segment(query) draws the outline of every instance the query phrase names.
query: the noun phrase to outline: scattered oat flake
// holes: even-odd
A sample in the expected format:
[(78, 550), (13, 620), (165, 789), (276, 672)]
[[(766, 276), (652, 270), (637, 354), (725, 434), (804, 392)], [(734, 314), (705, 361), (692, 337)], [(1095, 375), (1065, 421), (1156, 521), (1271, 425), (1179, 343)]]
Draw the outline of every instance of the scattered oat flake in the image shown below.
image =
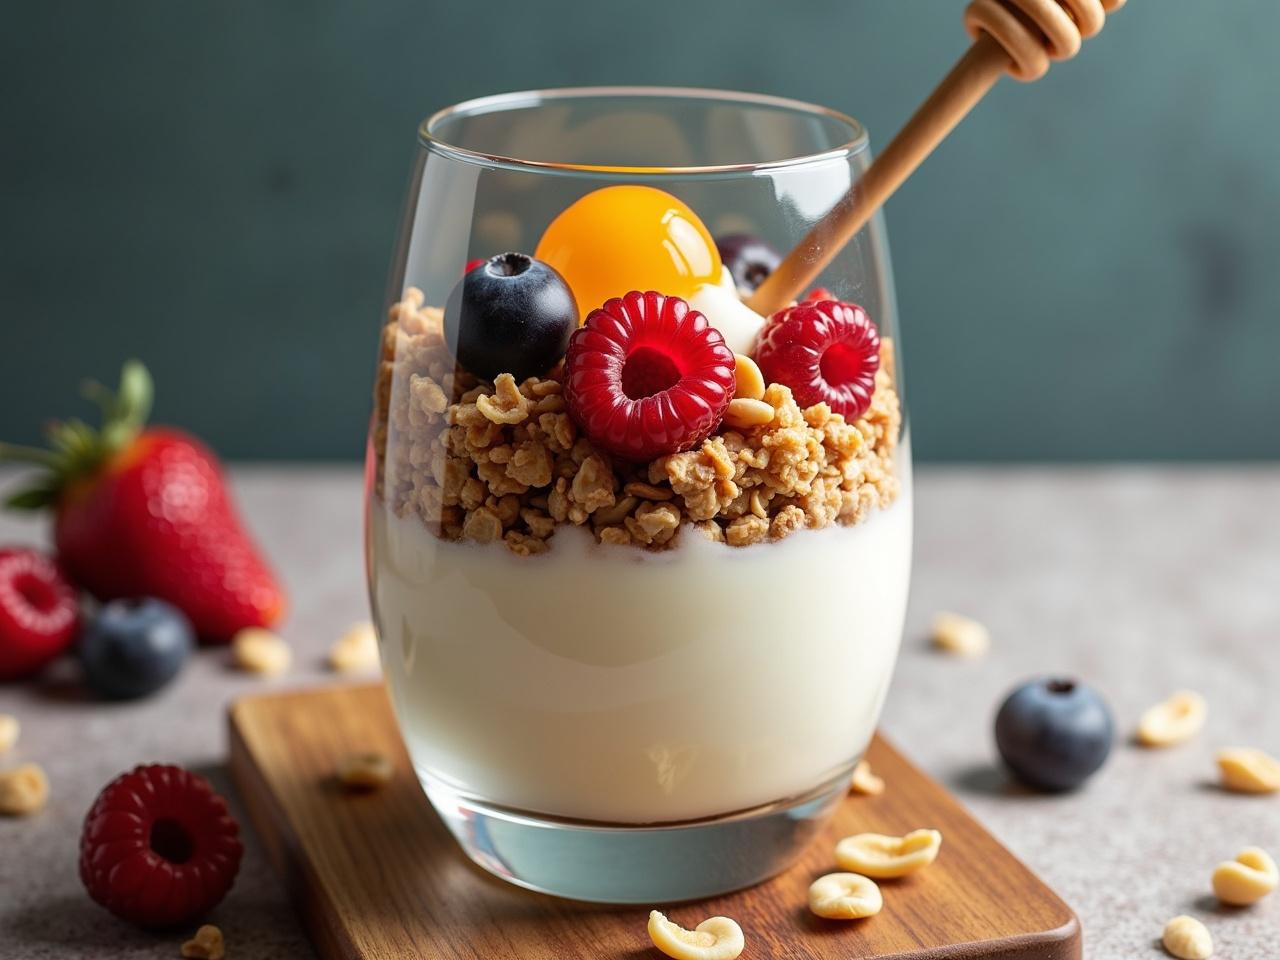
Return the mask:
[(224, 938), (220, 929), (213, 925), (202, 925), (197, 931), (193, 938), (183, 943), (181, 949), (181, 956), (190, 960), (222, 960), (226, 956)]
[(1195, 691), (1183, 690), (1175, 693), (1165, 700), (1151, 707), (1142, 714), (1135, 737), (1140, 745), (1155, 748), (1173, 746), (1186, 742), (1196, 735), (1204, 726), (1207, 714), (1207, 703), (1204, 697)]
[(231, 646), (233, 660), (236, 666), (243, 670), (262, 675), (277, 675), (289, 669), (292, 657), (288, 644), (276, 634), (268, 630), (259, 628), (247, 628), (238, 632), (233, 639)]
[(856, 766), (850, 781), (850, 789), (852, 793), (869, 796), (877, 796), (883, 793), (885, 789), (885, 781), (880, 777), (874, 774), (870, 765), (866, 760), (861, 760)]
[(376, 789), (390, 782), (394, 774), (394, 769), (390, 760), (384, 755), (374, 752), (362, 752), (345, 757), (338, 765), (337, 774), (339, 781), (348, 789), (354, 791), (366, 791)]
[(20, 725), (16, 717), (9, 714), (0, 714), (0, 753), (9, 752), (16, 744), (20, 734)]
[(1280, 761), (1260, 749), (1243, 747), (1232, 747), (1219, 751), (1217, 758), (1223, 789), (1235, 792), (1258, 794), (1280, 792)]
[(990, 646), (990, 633), (983, 624), (973, 619), (954, 612), (943, 611), (936, 615), (933, 622), (932, 635), (935, 647), (948, 654), (965, 657), (976, 657), (985, 654)]
[(359, 623), (349, 628), (330, 648), (328, 658), (331, 668), (338, 672), (349, 673), (371, 672), (377, 670), (380, 664), (376, 631), (371, 623)]
[(49, 782), (42, 768), (35, 763), (28, 763), (0, 773), (0, 815), (11, 816), (24, 816), (36, 813), (44, 807), (49, 795)]

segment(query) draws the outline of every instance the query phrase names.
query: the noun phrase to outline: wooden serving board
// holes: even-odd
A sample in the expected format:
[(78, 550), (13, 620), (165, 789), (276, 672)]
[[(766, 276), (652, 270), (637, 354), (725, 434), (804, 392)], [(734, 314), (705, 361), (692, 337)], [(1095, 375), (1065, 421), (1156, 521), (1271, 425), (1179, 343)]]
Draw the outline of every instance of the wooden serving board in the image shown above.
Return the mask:
[[(258, 834), (291, 893), (321, 958), (540, 960), (647, 960), (658, 957), (646, 934), (647, 908), (581, 904), (523, 891), (472, 866), (430, 807), (414, 776), (381, 685), (249, 697), (234, 704), (230, 712), (232, 773)], [(798, 864), (779, 877), (746, 891), (684, 905), (653, 904), (688, 928), (711, 915), (731, 916), (741, 924), (748, 944), (743, 958), (913, 958), (1055, 960), (1081, 957), (1080, 925), (1070, 908), (973, 819), (954, 798), (878, 736), (867, 757), (889, 786), (879, 798), (850, 796)], [(945, 839), (938, 861), (914, 878), (882, 883), (885, 905), (878, 917), (852, 922), (823, 921), (807, 911), (807, 886), (819, 875), (833, 871), (832, 850), (837, 838), (864, 830), (898, 835), (921, 826), (940, 829)], [(346, 794), (333, 781), (334, 765), (347, 754), (372, 750), (391, 756), (397, 772), (389, 786), (370, 794)]]

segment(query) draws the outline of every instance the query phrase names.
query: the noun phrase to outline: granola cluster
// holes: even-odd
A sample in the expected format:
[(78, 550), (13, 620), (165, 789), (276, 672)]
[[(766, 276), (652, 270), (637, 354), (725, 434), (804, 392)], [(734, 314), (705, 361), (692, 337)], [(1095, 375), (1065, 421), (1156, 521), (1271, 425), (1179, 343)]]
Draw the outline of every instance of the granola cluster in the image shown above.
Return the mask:
[(375, 397), (374, 432), (377, 490), (398, 516), (416, 516), (438, 537), (487, 543), (501, 540), (518, 555), (545, 552), (558, 525), (589, 527), (599, 542), (659, 549), (671, 544), (685, 525), (714, 540), (738, 547), (783, 538), (799, 529), (861, 522), (872, 510), (890, 505), (900, 492), (893, 462), (902, 418), (892, 376), (892, 344), (885, 339), (872, 405), (864, 416), (851, 424), (823, 403), (801, 410), (786, 385), (769, 384), (763, 399), (775, 412), (770, 422), (744, 430), (722, 428), (696, 448), (637, 465), (616, 460), (581, 435), (567, 410), (558, 371), (519, 383), (505, 373), (489, 384), (457, 369), (444, 339), (442, 310), (424, 306), (422, 293), (412, 287), (393, 308), (384, 330)]

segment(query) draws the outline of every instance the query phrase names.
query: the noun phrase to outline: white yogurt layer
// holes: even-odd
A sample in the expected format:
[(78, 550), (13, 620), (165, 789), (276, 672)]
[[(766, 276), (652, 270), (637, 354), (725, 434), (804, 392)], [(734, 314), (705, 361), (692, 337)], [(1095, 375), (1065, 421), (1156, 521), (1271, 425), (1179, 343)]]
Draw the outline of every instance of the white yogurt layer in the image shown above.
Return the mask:
[(737, 353), (751, 355), (760, 329), (764, 326), (765, 318), (754, 311), (743, 302), (728, 268), (723, 266), (720, 284), (704, 284), (688, 300), (691, 307), (703, 313), (710, 324), (721, 333), (730, 349)]
[(419, 773), (444, 781), (465, 794), (517, 809), (573, 818), (631, 824), (687, 820), (729, 813), (804, 794), (848, 769), (874, 733), (899, 646), (907, 597), (912, 531), (908, 476), (901, 500), (859, 525), (798, 532), (783, 541), (732, 549), (684, 529), (677, 548), (661, 553), (598, 544), (582, 529), (560, 529), (546, 554), (520, 558), (501, 547), (439, 541), (416, 518), (398, 519), (372, 499), (369, 523), (371, 591), (386, 670), (404, 737)]

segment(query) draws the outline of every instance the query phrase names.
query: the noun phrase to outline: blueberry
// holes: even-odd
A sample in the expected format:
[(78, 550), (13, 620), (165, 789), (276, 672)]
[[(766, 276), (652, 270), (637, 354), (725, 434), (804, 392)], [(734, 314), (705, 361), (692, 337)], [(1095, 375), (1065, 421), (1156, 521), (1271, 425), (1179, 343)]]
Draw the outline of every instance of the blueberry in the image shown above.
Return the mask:
[(87, 685), (101, 697), (109, 699), (133, 699), (147, 695), (163, 687), (176, 676), (195, 646), (194, 630), (186, 615), (171, 605), (158, 599), (113, 600), (103, 606), (95, 619), (84, 632), (80, 644), (80, 656)]
[(1000, 707), (995, 722), (995, 735), (999, 752), (1012, 772), (1027, 785), (1046, 791), (1065, 791), (1078, 787), (1104, 764), (1110, 752), (1114, 737), (1114, 724), (1111, 711), (1099, 693), (1088, 685), (1076, 680), (1051, 678), (1031, 681), (1015, 689)]
[(763, 240), (749, 234), (734, 234), (716, 238), (716, 244), (723, 262), (729, 269), (735, 284), (740, 290), (755, 291), (777, 267), (781, 261), (780, 255)]
[(573, 294), (560, 274), (548, 265), (523, 253), (504, 253), (467, 272), (451, 293), (445, 310), (445, 332), (448, 343), (462, 367), (482, 379), (493, 380), (499, 373), (510, 373), (517, 381), (544, 374), (564, 356), (570, 335), (577, 327), (579, 313)]

